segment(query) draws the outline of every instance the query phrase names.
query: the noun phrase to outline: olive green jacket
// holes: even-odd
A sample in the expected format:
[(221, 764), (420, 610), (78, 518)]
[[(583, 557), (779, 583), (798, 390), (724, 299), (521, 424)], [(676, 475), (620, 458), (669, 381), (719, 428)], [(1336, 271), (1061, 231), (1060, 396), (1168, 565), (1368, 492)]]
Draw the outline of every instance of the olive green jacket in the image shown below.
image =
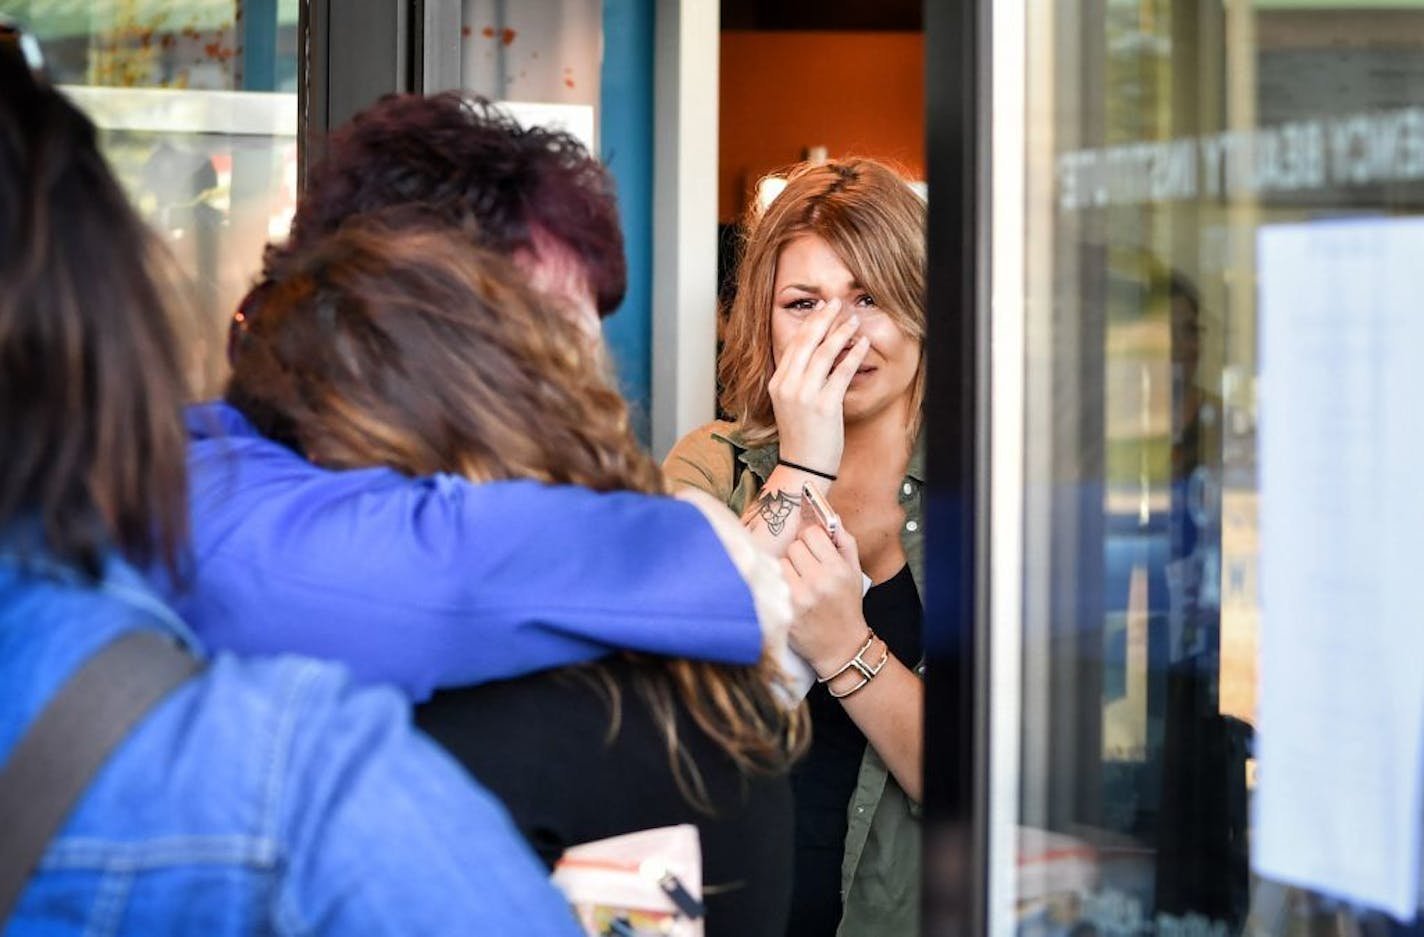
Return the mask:
[[(836, 937), (918, 937), (920, 930), (920, 809), (900, 788), (872, 747), (868, 747), (849, 806), (849, 825), (842, 874), (843, 917)], [(778, 462), (778, 446), (774, 443), (750, 449), (742, 443), (733, 424), (714, 421), (685, 436), (665, 459), (664, 470), (673, 485), (697, 488), (714, 495), (741, 516), (753, 501)], [(924, 448), (922, 438), (915, 448), (898, 496), (907, 517), (900, 536), (918, 592), (924, 597)]]

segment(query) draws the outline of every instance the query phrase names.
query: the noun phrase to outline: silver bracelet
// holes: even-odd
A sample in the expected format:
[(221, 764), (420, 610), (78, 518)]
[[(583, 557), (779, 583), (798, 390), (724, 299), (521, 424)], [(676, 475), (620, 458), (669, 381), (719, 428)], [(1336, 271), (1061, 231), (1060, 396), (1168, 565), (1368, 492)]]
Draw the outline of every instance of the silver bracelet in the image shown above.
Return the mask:
[(841, 694), (827, 687), (828, 694), (834, 699), (844, 699), (861, 689), (877, 676), (888, 660), (889, 650), (887, 643), (879, 661), (872, 665), (865, 660), (864, 656), (872, 646), (877, 637), (872, 629), (868, 629), (866, 640), (852, 658), (834, 672), (824, 677), (818, 677), (818, 684), (826, 684), (853, 668), (861, 674), (861, 681)]

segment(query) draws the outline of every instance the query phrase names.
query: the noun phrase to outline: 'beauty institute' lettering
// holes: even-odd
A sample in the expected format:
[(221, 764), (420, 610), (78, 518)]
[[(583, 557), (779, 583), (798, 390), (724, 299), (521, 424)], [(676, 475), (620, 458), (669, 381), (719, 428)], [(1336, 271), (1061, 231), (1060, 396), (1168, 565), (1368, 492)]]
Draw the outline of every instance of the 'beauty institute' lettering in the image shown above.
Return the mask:
[(1204, 137), (1125, 144), (1067, 152), (1057, 158), (1058, 205), (1064, 212), (1114, 206), (1239, 197), (1318, 190), (1331, 186), (1351, 186), (1424, 180), (1424, 106), (1293, 122), (1245, 131), (1228, 131)]

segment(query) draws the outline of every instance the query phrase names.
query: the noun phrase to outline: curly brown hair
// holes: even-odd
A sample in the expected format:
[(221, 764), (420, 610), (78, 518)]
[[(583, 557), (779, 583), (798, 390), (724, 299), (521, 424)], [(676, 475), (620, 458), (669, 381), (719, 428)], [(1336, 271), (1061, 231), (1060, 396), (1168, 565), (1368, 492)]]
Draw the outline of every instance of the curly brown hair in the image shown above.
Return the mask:
[[(338, 468), (383, 465), (412, 476), (448, 471), (474, 480), (531, 479), (608, 491), (665, 492), (661, 470), (638, 444), (630, 428), (626, 404), (603, 376), (597, 355), (570, 321), (547, 311), (506, 259), (477, 249), (445, 228), (397, 226), (376, 215), (348, 225), (308, 250), (291, 253), (269, 271), (271, 283), (245, 325), (247, 334), (238, 347), (228, 398), (265, 433), (288, 443), (318, 464)], [(639, 664), (636, 688), (664, 730), (674, 776), (691, 804), (709, 808), (701, 780), (677, 739), (674, 699), (682, 699), (698, 726), (746, 771), (781, 771), (804, 747), (807, 731), (802, 709), (786, 712), (772, 693), (782, 674), (769, 656), (750, 668), (633, 654)], [(618, 731), (620, 693), (596, 663), (582, 671), (608, 692), (612, 709), (611, 732)]]
[(608, 316), (618, 308), (627, 290), (627, 270), (614, 181), (604, 166), (572, 134), (542, 126), (522, 127), (510, 114), (488, 100), (451, 91), (433, 95), (390, 94), (364, 110), (332, 134), (323, 157), (310, 174), (294, 215), (288, 245), (275, 247), (275, 252), (304, 249), (335, 231), (350, 217), (400, 206), (416, 206), (460, 228), (478, 245), (509, 257), (522, 250), (539, 256), (541, 233), (567, 248), (583, 267), (600, 316)]

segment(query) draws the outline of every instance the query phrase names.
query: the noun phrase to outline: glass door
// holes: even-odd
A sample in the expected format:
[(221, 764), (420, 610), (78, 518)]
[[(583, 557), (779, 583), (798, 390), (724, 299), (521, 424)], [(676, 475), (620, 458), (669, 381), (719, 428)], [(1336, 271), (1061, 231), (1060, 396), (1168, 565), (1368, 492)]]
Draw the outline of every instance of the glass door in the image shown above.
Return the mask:
[(297, 185), (298, 0), (83, 0), (0, 0), (0, 12), (27, 26), (40, 41), (52, 79), (84, 109), (100, 130), (102, 148), (139, 211), (161, 234), (188, 278), (193, 367), (200, 394), (216, 392), (225, 369), (225, 325), (259, 268), (263, 246), (269, 239), (284, 237), (294, 207)]
[[(1379, 571), (1367, 537), (1354, 555), (1328, 539), (1413, 522), (1413, 498), (1397, 501), (1356, 481), (1393, 478), (1375, 443), (1409, 434), (1409, 418), (1390, 396), (1411, 368), (1390, 344), (1424, 294), (1405, 273), (1424, 203), (1424, 4), (1399, 2), (1079, 0), (1052, 4), (993, 4), (999, 38), (1021, 68), (995, 71), (994, 95), (1017, 125), (996, 124), (994, 169), (1017, 177), (995, 183), (995, 330), (1016, 342), (1016, 411), (993, 424), (1013, 438), (994, 474), (1016, 482), (1013, 582), (996, 584), (993, 602), (1017, 613), (995, 619), (995, 645), (1018, 665), (994, 704), (1014, 713), (993, 744), (1013, 747), (1008, 850), (993, 856), (995, 932), (1028, 935), (1197, 935), (1388, 932), (1393, 925), (1343, 871), (1312, 874), (1265, 822), (1292, 799), (1291, 779), (1308, 786), (1359, 752), (1372, 759), (1381, 744), (1407, 754), (1419, 744), (1414, 720), (1377, 712), (1394, 737), (1336, 745), (1311, 740), (1282, 702), (1374, 691), (1352, 668), (1361, 645), (1388, 646)], [(1326, 786), (1316, 818), (1293, 814), (1299, 852), (1317, 850), (1341, 801), (1376, 795)], [(1354, 635), (1335, 662), (1322, 657), (1323, 602)], [(1361, 828), (1358, 855), (1323, 859), (1325, 868), (1371, 861), (1381, 847)], [(1266, 791), (1258, 762), (1308, 766)], [(1417, 845), (1418, 804), (1394, 817)], [(1283, 750), (1296, 737), (1317, 748), (1309, 761)], [(1398, 705), (1421, 707), (1409, 677)], [(1418, 902), (1393, 916), (1410, 920)]]

